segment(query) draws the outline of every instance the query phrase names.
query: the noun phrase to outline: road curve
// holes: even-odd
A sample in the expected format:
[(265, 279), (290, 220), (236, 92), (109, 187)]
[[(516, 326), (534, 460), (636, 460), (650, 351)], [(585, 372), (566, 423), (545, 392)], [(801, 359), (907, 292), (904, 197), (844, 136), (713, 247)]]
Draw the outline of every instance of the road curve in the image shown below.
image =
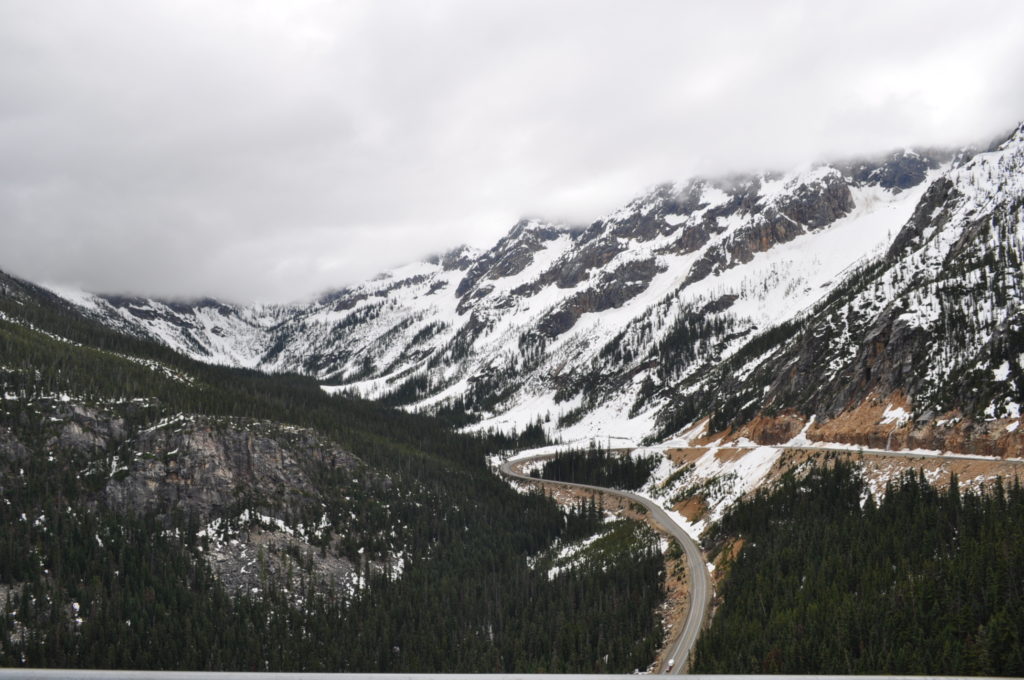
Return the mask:
[(513, 471), (513, 464), (550, 458), (553, 454), (542, 454), (505, 462), (499, 468), (505, 476), (532, 482), (541, 482), (581, 488), (622, 497), (646, 507), (652, 520), (679, 543), (686, 555), (691, 581), (690, 605), (682, 631), (674, 642), (670, 643), (671, 652), (668, 657), (674, 660), (673, 667), (662, 672), (680, 674), (685, 672), (689, 658), (703, 625), (710, 605), (711, 595), (710, 575), (699, 546), (656, 502), (630, 492), (585, 484), (548, 480), (541, 480)]
[[(548, 480), (541, 480), (518, 473), (512, 469), (514, 464), (551, 458), (554, 454), (546, 453), (504, 462), (500, 467), (501, 473), (509, 477), (532, 482), (542, 481), (548, 483), (587, 489), (626, 498), (647, 508), (656, 524), (676, 539), (686, 554), (691, 576), (691, 603), (682, 632), (672, 644), (670, 658), (674, 660), (673, 668), (662, 672), (681, 674), (685, 672), (689, 658), (706, 618), (711, 598), (710, 576), (699, 546), (680, 526), (675, 523), (657, 503), (631, 492), (585, 484)], [(780, 450), (793, 449), (817, 452), (833, 452), (853, 455), (890, 456), (927, 460), (950, 460), (983, 461), (1024, 464), (1024, 459), (1001, 459), (950, 453), (939, 454), (879, 449), (835, 447), (824, 444), (820, 445), (776, 445), (771, 447)], [(725, 445), (721, 448), (755, 449), (762, 445)]]

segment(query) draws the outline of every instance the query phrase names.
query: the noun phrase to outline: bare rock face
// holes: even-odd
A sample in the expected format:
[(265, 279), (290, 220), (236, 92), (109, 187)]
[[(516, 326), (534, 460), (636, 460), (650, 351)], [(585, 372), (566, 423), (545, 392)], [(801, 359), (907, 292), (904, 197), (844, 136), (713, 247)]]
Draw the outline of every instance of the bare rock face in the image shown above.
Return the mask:
[(469, 268), (473, 263), (474, 252), (466, 246), (461, 246), (446, 253), (438, 258), (438, 262), (446, 271), (465, 270)]
[(564, 289), (573, 288), (587, 280), (592, 270), (598, 270), (613, 260), (617, 255), (625, 250), (626, 246), (616, 238), (604, 238), (588, 242), (572, 252), (555, 267), (543, 274), (534, 290), (553, 282), (560, 288)]
[(809, 230), (819, 229), (829, 225), (850, 212), (854, 207), (853, 197), (845, 179), (837, 172), (830, 172), (814, 182), (801, 185), (791, 193), (781, 198), (777, 204), (777, 210), (783, 216), (804, 226)]
[(339, 547), (350, 527), (325, 513), (328, 499), (321, 482), (324, 478), (387, 487), (387, 480), (374, 476), (361, 460), (308, 430), (255, 421), (192, 417), (145, 430), (124, 444), (122, 455), (131, 455), (128, 463), (121, 459), (102, 494), (106, 505), (128, 512), (152, 512), (162, 515), (178, 514), (193, 517), (201, 528), (206, 562), (231, 593), (257, 595), (270, 586), (278, 589), (300, 602), (306, 590), (351, 592), (369, 572), (386, 572), (394, 560), (387, 556), (358, 564)]
[(459, 284), (455, 294), (460, 298), (476, 288), (479, 283), (485, 279), (495, 280), (516, 275), (526, 269), (533, 261), (534, 254), (544, 248), (546, 243), (560, 237), (565, 232), (554, 227), (529, 220), (521, 220), (507, 235), (469, 267), (465, 276)]
[[(751, 202), (750, 195), (742, 195), (726, 206), (729, 210), (750, 212), (753, 216), (751, 222), (724, 241), (708, 249), (692, 267), (684, 285), (688, 285), (736, 266), (750, 262), (757, 253), (765, 252), (777, 245), (788, 242), (807, 232), (821, 229), (850, 213), (854, 207), (854, 200), (847, 182), (838, 171), (833, 171), (807, 183), (796, 186), (769, 204)], [(681, 241), (682, 252), (687, 252), (687, 247), (701, 243), (711, 238), (700, 228), (683, 233), (690, 241)]]
[(56, 416), (62, 421), (60, 432), (46, 441), (45, 447), (49, 449), (60, 449), (85, 453), (106, 448), (111, 444), (123, 441), (125, 437), (125, 425), (122, 419), (73, 403), (59, 406)]
[(312, 466), (353, 470), (361, 466), (360, 461), (350, 454), (321, 441), (308, 431), (295, 431), (287, 446), (277, 437), (243, 428), (227, 427), (208, 418), (176, 428), (162, 427), (143, 432), (129, 443), (136, 456), (124, 474), (115, 475), (105, 489), (106, 501), (115, 506), (140, 511), (166, 512), (173, 507), (183, 508), (205, 520), (245, 499), (260, 499), (260, 505), (269, 509), (294, 507), (306, 503), (318, 494), (309, 476)]
[(910, 250), (921, 245), (923, 234), (930, 228), (943, 228), (950, 219), (950, 208), (960, 196), (953, 182), (946, 178), (940, 178), (929, 186), (909, 221), (896, 236), (887, 254), (889, 261), (895, 261)]
[(613, 271), (602, 274), (593, 288), (589, 288), (571, 297), (560, 308), (543, 319), (539, 325), (540, 332), (552, 338), (570, 330), (583, 313), (598, 312), (613, 308), (619, 307), (645, 290), (656, 275), (665, 270), (652, 258), (632, 261)]
[(778, 445), (789, 441), (799, 433), (805, 424), (805, 419), (798, 414), (791, 412), (772, 417), (759, 415), (744, 426), (740, 433), (753, 441), (770, 445)]
[(57, 455), (72, 454), (81, 460), (90, 461), (105, 458), (108, 453), (126, 438), (125, 422), (122, 416), (98, 407), (82, 405), (66, 397), (45, 397), (32, 402), (32, 409), (36, 412), (34, 417), (45, 423), (43, 438), (32, 442), (19, 440), (10, 429), (0, 427), (0, 461), (6, 460), (15, 463), (22, 463), (34, 456), (44, 455), (50, 457)]
[(918, 185), (926, 179), (928, 170), (936, 168), (953, 157), (954, 152), (950, 150), (915, 151), (903, 150), (891, 153), (886, 158), (878, 160), (862, 160), (841, 164), (842, 169), (854, 182), (877, 185), (898, 192)]

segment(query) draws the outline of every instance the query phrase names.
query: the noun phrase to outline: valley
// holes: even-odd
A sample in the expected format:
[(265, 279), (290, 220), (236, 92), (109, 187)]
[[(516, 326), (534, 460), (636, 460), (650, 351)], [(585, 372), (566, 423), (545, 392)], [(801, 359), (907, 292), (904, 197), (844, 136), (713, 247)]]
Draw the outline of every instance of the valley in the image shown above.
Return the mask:
[(0, 4), (0, 678), (339, 678), (343, 680), (519, 680), (530, 675), (581, 680), (651, 675), (735, 678), (1024, 678), (1024, 87), (1024, 4), (1005, 0), (829, 3), (402, 0), (45, 1)]
[[(0, 519), (8, 529), (2, 550), (4, 664), (237, 669), (260, 657), (265, 669), (611, 671), (735, 668), (711, 652), (744, 595), (730, 575), (757, 543), (744, 513), (779, 494), (844, 490), (842, 523), (895, 502), (900, 493), (953, 494), (964, 504), (1002, 494), (1024, 465), (1023, 399), (1024, 126), (1009, 137), (989, 150), (899, 152), (871, 160), (661, 185), (585, 228), (523, 219), (490, 250), (460, 248), (301, 304), (244, 306), (207, 299), (190, 302), (96, 295), (0, 275)], [(170, 634), (157, 611), (200, 622), (163, 650), (143, 652), (143, 639)], [(928, 670), (926, 660), (897, 657), (877, 669)], [(582, 491), (598, 491), (625, 516), (614, 521)], [(760, 648), (756, 670), (793, 669)], [(536, 489), (568, 484), (576, 489), (555, 499)], [(322, 640), (338, 634), (350, 642), (327, 650)], [(989, 668), (957, 657), (958, 668)]]

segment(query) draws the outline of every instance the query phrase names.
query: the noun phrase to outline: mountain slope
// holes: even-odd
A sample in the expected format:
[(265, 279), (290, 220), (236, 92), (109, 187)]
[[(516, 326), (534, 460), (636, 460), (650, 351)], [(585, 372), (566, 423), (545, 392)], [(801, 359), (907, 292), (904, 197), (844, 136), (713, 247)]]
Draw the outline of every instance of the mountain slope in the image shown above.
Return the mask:
[[(0, 626), (1, 666), (376, 672), (526, 670), (622, 672), (649, 665), (662, 638), (658, 615), (664, 559), (656, 540), (628, 526), (597, 559), (581, 559), (566, 575), (552, 578), (529, 558), (552, 552), (555, 541), (576, 542), (607, 533), (597, 508), (560, 511), (550, 498), (513, 491), (487, 468), (484, 454), (523, 443), (505, 437), (456, 435), (443, 422), (354, 399), (330, 397), (309, 377), (277, 375), (201, 363), (154, 342), (118, 332), (85, 317), (64, 300), (31, 284), (0, 274)], [(589, 633), (598, 622), (617, 622), (598, 639)], [(538, 641), (527, 649), (520, 642), (535, 635)], [(524, 613), (522, 602), (539, 603)]]
[(117, 328), (157, 340), (199, 359), (275, 371), (299, 371), (345, 391), (412, 408), (440, 411), (475, 428), (522, 429), (543, 420), (568, 439), (611, 435), (636, 440), (651, 432), (670, 387), (732, 354), (751, 336), (787, 320), (834, 288), (845, 270), (888, 246), (932, 178), (939, 176), (953, 154), (902, 152), (881, 159), (820, 166), (786, 174), (737, 176), (660, 186), (582, 231), (526, 219), (485, 253), (465, 249), (386, 273), (372, 281), (326, 295), (310, 303), (283, 307), (242, 307), (206, 301), (185, 304), (68, 294), (85, 312)]
[(1024, 339), (1021, 310), (1024, 249), (1024, 128), (1019, 128), (1005, 142), (946, 174), (930, 185), (911, 216), (883, 255), (865, 263), (826, 299), (775, 338), (764, 338), (735, 361), (719, 366), (710, 380), (690, 382), (674, 416), (665, 419), (670, 429), (698, 414), (713, 414), (710, 430), (745, 424), (758, 413), (769, 417), (788, 410), (802, 418), (758, 424), (780, 442), (797, 433), (812, 414), (817, 421), (808, 434), (827, 440), (882, 446), (916, 446), (983, 453), (1021, 452), (1024, 442), (1017, 431), (1024, 397)]

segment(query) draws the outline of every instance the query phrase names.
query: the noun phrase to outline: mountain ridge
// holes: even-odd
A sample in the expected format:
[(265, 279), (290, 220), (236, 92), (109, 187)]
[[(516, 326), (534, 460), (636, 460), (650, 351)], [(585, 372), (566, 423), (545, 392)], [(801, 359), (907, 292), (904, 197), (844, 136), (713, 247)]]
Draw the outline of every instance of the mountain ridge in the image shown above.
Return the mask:
[[(325, 293), (307, 304), (236, 306), (205, 299), (190, 303), (64, 294), (96, 319), (140, 336), (155, 338), (198, 359), (273, 371), (293, 371), (313, 376), (331, 388), (417, 410), (450, 410), (470, 429), (520, 430), (540, 422), (567, 439), (619, 436), (636, 441), (684, 425), (681, 413), (713, 415), (692, 405), (692, 394), (706, 394), (695, 374), (714, 369), (757, 337), (813, 309), (871, 262), (904, 246), (932, 223), (917, 201), (938, 202), (948, 177), (971, 163), (972, 151), (901, 151), (875, 159), (820, 164), (800, 172), (738, 175), (659, 185), (582, 230), (535, 219), (520, 221), (489, 250), (462, 248), (390, 271), (364, 283)], [(737, 384), (737, 392), (760, 404), (748, 388)], [(724, 410), (718, 407), (715, 426), (725, 425)]]

